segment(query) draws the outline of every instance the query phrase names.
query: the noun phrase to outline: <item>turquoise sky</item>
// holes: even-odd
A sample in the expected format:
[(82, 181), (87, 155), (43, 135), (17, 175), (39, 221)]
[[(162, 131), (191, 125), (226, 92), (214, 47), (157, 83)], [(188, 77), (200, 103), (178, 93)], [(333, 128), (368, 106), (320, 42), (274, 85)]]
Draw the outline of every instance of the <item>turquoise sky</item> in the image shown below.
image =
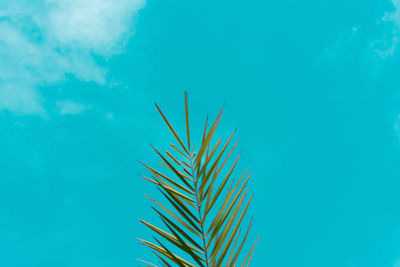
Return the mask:
[(226, 107), (219, 134), (224, 137), (236, 128), (242, 155), (241, 170), (249, 166), (255, 172), (249, 189), (256, 194), (250, 212), (255, 218), (252, 238), (261, 235), (252, 266), (270, 267), (400, 267), (400, 0), (274, 1), (264, 0), (234, 1), (122, 0), (117, 2), (110, 0), (53, 0), (19, 1), (3, 0), (0, 4), (0, 267), (117, 267), (140, 266), (135, 258), (154, 259), (150, 251), (137, 244), (136, 237), (149, 237), (150, 233), (137, 221), (138, 216), (152, 221), (154, 215), (144, 193), (155, 194), (155, 189), (136, 174), (144, 172), (137, 160), (153, 163), (157, 160), (147, 143), (164, 148), (173, 140), (153, 105), (156, 100), (183, 134), (183, 91), (188, 90), (192, 121), (192, 131), (200, 134), (206, 115), (215, 116), (223, 103)]

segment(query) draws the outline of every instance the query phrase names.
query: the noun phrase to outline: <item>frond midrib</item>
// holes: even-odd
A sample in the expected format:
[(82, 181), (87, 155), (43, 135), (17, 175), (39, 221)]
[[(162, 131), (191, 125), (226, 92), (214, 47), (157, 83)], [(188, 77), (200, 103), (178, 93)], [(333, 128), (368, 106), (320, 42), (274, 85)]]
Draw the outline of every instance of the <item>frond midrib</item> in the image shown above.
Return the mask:
[(192, 152), (189, 152), (190, 164), (191, 173), (192, 173), (194, 187), (195, 191), (196, 203), (198, 211), (198, 216), (200, 229), (201, 231), (200, 233), (203, 244), (204, 260), (206, 264), (206, 267), (209, 267), (209, 262), (208, 249), (206, 239), (206, 235), (204, 229), (204, 222), (202, 212), (202, 204), (199, 199), (199, 190), (197, 186), (198, 184), (198, 177), (195, 177), (195, 172), (193, 164), (193, 157), (191, 153)]

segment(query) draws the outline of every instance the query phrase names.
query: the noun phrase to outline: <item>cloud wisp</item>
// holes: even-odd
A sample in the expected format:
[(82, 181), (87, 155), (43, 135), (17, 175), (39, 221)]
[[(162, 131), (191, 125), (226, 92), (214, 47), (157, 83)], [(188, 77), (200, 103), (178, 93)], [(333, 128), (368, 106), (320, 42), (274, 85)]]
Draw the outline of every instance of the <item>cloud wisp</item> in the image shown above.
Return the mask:
[[(394, 129), (399, 139), (400, 142), (400, 113), (397, 117), (397, 119), (394, 124)], [(399, 261), (399, 267), (400, 267), (400, 259)]]
[(82, 113), (86, 110), (91, 108), (91, 105), (86, 105), (78, 103), (76, 103), (70, 100), (67, 100), (63, 101), (57, 101), (57, 103), (56, 103), (59, 109), (59, 113), (62, 115), (77, 115)]
[(144, 0), (121, 0), (117, 1), (109, 0), (98, 1), (94, 0), (57, 0), (19, 1), (5, 0), (0, 3), (0, 111), (8, 110), (17, 114), (37, 114), (45, 116), (46, 111), (43, 105), (44, 101), (40, 93), (40, 88), (65, 81), (69, 75), (83, 81), (91, 81), (101, 84), (106, 84), (106, 70), (96, 62), (96, 57), (107, 58), (122, 52), (129, 38), (134, 32), (134, 24), (137, 13), (144, 5)]
[(397, 50), (400, 43), (400, 0), (391, 0), (394, 10), (391, 12), (385, 12), (385, 13), (380, 22), (389, 27), (389, 31), (385, 33), (384, 39), (377, 40), (371, 43), (371, 45), (381, 58), (386, 58), (395, 54)]

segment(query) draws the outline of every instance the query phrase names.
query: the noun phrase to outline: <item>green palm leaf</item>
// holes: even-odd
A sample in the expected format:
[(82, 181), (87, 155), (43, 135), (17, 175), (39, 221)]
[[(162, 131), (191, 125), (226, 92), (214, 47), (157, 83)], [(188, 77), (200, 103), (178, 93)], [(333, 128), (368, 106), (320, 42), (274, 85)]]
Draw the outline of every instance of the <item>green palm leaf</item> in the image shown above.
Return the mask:
[[(156, 103), (156, 107), (179, 145), (171, 145), (173, 151), (162, 153), (152, 146), (161, 161), (162, 170), (158, 170), (141, 162), (141, 164), (150, 172), (150, 176), (141, 176), (156, 185), (166, 200), (165, 205), (148, 196), (155, 203), (158, 208), (152, 207), (164, 225), (163, 229), (143, 220), (139, 220), (160, 237), (154, 237), (156, 244), (142, 239), (138, 239), (141, 244), (151, 249), (156, 256), (162, 266), (202, 266), (206, 267), (227, 266), (249, 266), (258, 238), (253, 244), (246, 254), (241, 257), (252, 223), (251, 219), (244, 236), (240, 238), (241, 228), (247, 211), (252, 199), (247, 200), (247, 185), (252, 174), (246, 176), (247, 170), (240, 176), (237, 182), (233, 182), (233, 174), (240, 156), (227, 169), (226, 173), (222, 175), (225, 166), (228, 162), (236, 146), (237, 142), (229, 149), (235, 132), (224, 142), (220, 138), (212, 145), (213, 138), (222, 115), (223, 108), (209, 129), (207, 119), (200, 147), (194, 152), (195, 148), (190, 139), (188, 100), (185, 91), (185, 115), (187, 144), (184, 143)], [(152, 266), (158, 266), (146, 261), (141, 261)], [(229, 189), (226, 184), (230, 184)]]

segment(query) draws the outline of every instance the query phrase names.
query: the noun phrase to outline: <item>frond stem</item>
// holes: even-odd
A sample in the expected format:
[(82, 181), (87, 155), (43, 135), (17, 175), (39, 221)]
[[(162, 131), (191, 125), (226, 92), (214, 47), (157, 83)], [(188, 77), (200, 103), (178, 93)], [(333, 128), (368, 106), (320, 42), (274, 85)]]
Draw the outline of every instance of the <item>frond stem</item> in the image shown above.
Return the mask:
[(198, 178), (196, 178), (194, 171), (193, 163), (193, 159), (190, 151), (189, 155), (190, 159), (190, 168), (192, 173), (192, 177), (194, 178), (193, 184), (194, 183), (195, 194), (197, 207), (198, 209), (198, 213), (200, 225), (200, 228), (201, 232), (200, 232), (202, 240), (203, 240), (203, 246), (205, 258), (206, 266), (209, 267), (208, 250), (208, 248), (206, 244), (206, 237), (204, 229), (204, 223), (202, 214), (201, 209), (201, 204), (199, 198), (199, 194), (198, 196), (199, 191), (197, 187)]

